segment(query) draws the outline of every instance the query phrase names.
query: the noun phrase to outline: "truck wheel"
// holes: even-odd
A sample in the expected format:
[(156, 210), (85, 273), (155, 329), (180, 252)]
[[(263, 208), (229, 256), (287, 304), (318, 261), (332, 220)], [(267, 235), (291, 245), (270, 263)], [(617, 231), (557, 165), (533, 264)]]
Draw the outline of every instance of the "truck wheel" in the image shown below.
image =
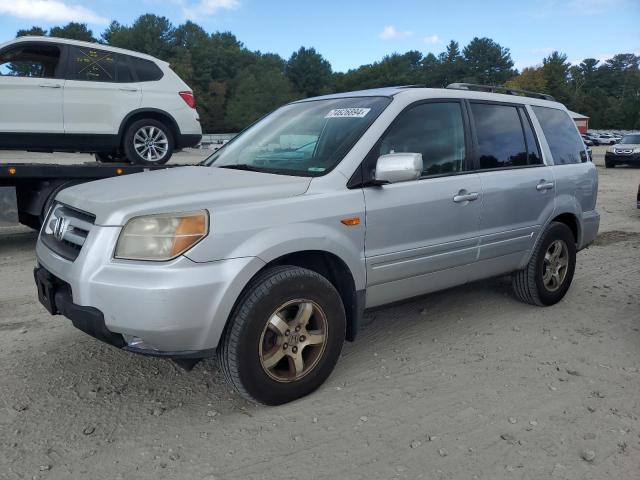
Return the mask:
[(521, 301), (534, 305), (547, 306), (557, 303), (564, 297), (570, 286), (574, 274), (576, 259), (576, 250), (575, 239), (572, 232), (567, 225), (557, 222), (552, 222), (546, 229), (536, 247), (527, 266), (513, 275), (513, 287), (516, 294)]
[(126, 131), (123, 141), (123, 148), (126, 156), (133, 164), (150, 165), (159, 165), (167, 163), (172, 155), (174, 147), (173, 137), (169, 128), (163, 123), (153, 119), (142, 119), (131, 124)]
[(241, 395), (250, 400), (269, 405), (283, 404), (311, 393), (325, 381), (333, 370), (341, 351), (345, 336), (346, 321), (344, 307), (337, 291), (327, 279), (313, 271), (295, 266), (279, 266), (264, 271), (251, 281), (239, 299), (218, 349), (218, 357), (226, 378)]
[(125, 156), (116, 152), (100, 152), (95, 154), (95, 158), (97, 162), (102, 163), (113, 163), (126, 162), (127, 160)]

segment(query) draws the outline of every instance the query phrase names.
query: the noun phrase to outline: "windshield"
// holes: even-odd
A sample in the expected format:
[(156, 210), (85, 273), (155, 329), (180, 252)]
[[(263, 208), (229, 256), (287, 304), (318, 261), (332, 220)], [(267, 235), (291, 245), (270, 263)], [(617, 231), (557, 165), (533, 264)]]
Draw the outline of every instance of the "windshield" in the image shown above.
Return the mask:
[(620, 144), (640, 144), (640, 134), (634, 134), (630, 135), (625, 135), (619, 143)]
[(333, 169), (344, 157), (355, 143), (390, 102), (390, 97), (353, 97), (346, 98), (310, 101), (286, 105), (273, 112), (243, 132), (222, 148), (204, 161), (203, 165), (225, 168), (232, 168), (280, 174), (307, 176), (320, 176)]

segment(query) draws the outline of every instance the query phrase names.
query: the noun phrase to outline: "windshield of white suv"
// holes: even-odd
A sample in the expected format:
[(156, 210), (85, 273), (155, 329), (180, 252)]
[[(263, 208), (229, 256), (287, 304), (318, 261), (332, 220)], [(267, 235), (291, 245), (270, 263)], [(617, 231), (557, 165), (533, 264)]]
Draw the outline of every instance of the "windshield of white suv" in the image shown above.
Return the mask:
[(332, 170), (344, 157), (356, 142), (392, 100), (386, 97), (352, 97), (345, 98), (309, 101), (286, 105), (273, 112), (247, 129), (218, 151), (204, 161), (202, 165), (224, 168), (229, 168), (299, 176), (320, 176)]
[(627, 135), (622, 138), (619, 143), (620, 144), (640, 144), (640, 134), (630, 134), (632, 135)]

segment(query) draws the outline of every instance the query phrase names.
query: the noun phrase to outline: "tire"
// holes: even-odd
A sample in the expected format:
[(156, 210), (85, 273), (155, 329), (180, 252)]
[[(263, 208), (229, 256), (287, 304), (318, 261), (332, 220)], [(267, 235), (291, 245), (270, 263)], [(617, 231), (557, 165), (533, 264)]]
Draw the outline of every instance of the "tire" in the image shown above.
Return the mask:
[[(174, 140), (170, 128), (162, 122), (152, 119), (142, 119), (134, 122), (127, 128), (123, 140), (123, 148), (126, 158), (128, 158), (132, 164), (149, 165), (161, 165), (167, 163), (171, 157), (174, 150)], [(150, 143), (151, 149), (144, 150), (144, 147), (139, 147), (144, 155), (135, 146), (141, 144), (144, 136)], [(155, 156), (160, 151), (162, 149), (162, 156)]]
[[(279, 405), (307, 395), (317, 389), (330, 375), (339, 357), (345, 337), (346, 318), (343, 304), (337, 291), (328, 280), (314, 271), (294, 266), (272, 267), (256, 276), (242, 293), (231, 316), (218, 350), (218, 357), (227, 381), (247, 400), (269, 405)], [(307, 325), (299, 331), (295, 329), (296, 319), (305, 318), (303, 314), (308, 308), (312, 308)], [(318, 342), (322, 332), (323, 344), (308, 345), (304, 343)], [(276, 312), (285, 323), (273, 322)], [(304, 361), (300, 365), (293, 358), (299, 354)], [(279, 328), (272, 327), (277, 323)]]
[(128, 161), (124, 156), (116, 152), (100, 152), (95, 154), (95, 158), (97, 162), (102, 163), (119, 163)]
[[(546, 229), (535, 248), (530, 260), (524, 269), (515, 273), (512, 278), (513, 288), (517, 297), (522, 301), (529, 304), (540, 306), (548, 306), (557, 303), (564, 297), (570, 286), (574, 274), (576, 261), (576, 239), (568, 226), (558, 222), (552, 222)], [(566, 249), (564, 253), (566, 260), (566, 265), (559, 273), (560, 281), (549, 273), (553, 271), (545, 259), (546, 255), (556, 242), (561, 242)], [(554, 277), (558, 284), (554, 289)], [(546, 277), (552, 284), (545, 282)]]
[(607, 161), (605, 158), (605, 168), (615, 168), (615, 163), (610, 161)]

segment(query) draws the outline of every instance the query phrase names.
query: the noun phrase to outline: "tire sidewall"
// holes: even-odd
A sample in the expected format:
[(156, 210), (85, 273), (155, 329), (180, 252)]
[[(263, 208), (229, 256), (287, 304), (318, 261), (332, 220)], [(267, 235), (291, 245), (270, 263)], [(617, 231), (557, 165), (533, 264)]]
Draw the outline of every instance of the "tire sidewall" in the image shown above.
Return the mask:
[[(576, 262), (576, 250), (575, 239), (570, 229), (565, 225), (561, 223), (552, 223), (548, 228), (541, 241), (537, 250), (535, 280), (540, 300), (545, 305), (552, 305), (558, 302), (563, 298), (570, 287), (575, 270)], [(547, 250), (554, 240), (563, 240), (567, 246), (569, 259), (567, 270), (563, 283), (559, 289), (553, 292), (548, 290), (545, 286), (543, 280), (544, 258)]]
[[(171, 130), (166, 124), (154, 119), (142, 119), (136, 121), (130, 125), (127, 129), (124, 137), (123, 146), (126, 158), (130, 160), (130, 163), (142, 165), (161, 165), (167, 163), (171, 157), (174, 150), (174, 140)], [(166, 136), (168, 143), (168, 150), (164, 157), (158, 161), (148, 161), (139, 155), (134, 146), (134, 136), (139, 129), (148, 126), (152, 126), (162, 130)]]
[[(235, 354), (240, 380), (243, 386), (252, 397), (265, 404), (274, 405), (285, 403), (308, 394), (318, 388), (332, 372), (340, 354), (345, 336), (345, 312), (339, 295), (330, 283), (313, 272), (307, 271), (309, 273), (274, 282), (270, 279), (264, 280), (270, 285), (267, 290), (253, 289), (249, 293), (257, 291), (269, 292), (257, 297), (248, 308), (241, 306), (238, 315), (243, 317), (240, 322), (236, 322), (234, 326), (242, 325), (240, 331), (234, 331), (240, 338)], [(327, 319), (327, 329), (328, 341), (317, 366), (298, 381), (285, 383), (277, 381), (268, 376), (261, 365), (259, 355), (259, 346), (262, 334), (270, 315), (286, 302), (297, 299), (311, 300), (323, 309)]]

